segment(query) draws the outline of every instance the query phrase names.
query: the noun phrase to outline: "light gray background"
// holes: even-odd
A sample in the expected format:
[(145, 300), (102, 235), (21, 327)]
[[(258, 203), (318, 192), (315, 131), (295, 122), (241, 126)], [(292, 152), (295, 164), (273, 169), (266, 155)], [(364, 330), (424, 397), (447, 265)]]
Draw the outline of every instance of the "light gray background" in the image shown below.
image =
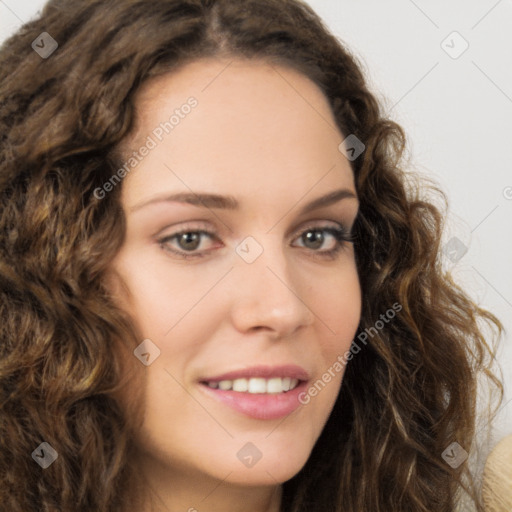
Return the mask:
[[(307, 0), (330, 28), (359, 58), (375, 92), (392, 118), (404, 127), (409, 139), (410, 168), (434, 178), (448, 194), (450, 208), (444, 242), (455, 236), (468, 246), (468, 252), (455, 263), (446, 258), (446, 264), (479, 304), (495, 313), (507, 329), (499, 355), (506, 381), (506, 393), (495, 433), (496, 440), (512, 432), (512, 257), (512, 33), (512, 0), (435, 1), (429, 0), (358, 0)], [(38, 12), (45, 2), (38, 0), (0, 0), (0, 40), (4, 39)], [(470, 45), (465, 52), (453, 59), (466, 44)]]

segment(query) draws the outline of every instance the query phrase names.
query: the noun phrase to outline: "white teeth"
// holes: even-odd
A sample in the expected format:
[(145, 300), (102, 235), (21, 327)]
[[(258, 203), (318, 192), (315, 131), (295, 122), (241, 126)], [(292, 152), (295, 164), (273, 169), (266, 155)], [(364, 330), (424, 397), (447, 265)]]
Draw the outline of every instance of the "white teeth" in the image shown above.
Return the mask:
[(228, 380), (223, 380), (219, 382), (219, 389), (224, 390), (230, 390), (232, 387), (233, 382)]
[(248, 390), (248, 383), (247, 379), (237, 379), (233, 381), (232, 389), (233, 391), (242, 392), (247, 392)]
[(223, 380), (219, 382), (207, 382), (207, 384), (210, 388), (224, 390), (231, 390), (237, 392), (248, 392), (252, 394), (261, 394), (265, 393), (272, 394), (276, 394), (289, 391), (297, 387), (299, 380), (287, 377), (283, 378), (276, 377), (268, 379), (259, 378), (227, 380)]
[(248, 382), (248, 392), (253, 394), (260, 393), (266, 393), (267, 389), (266, 382), (264, 378), (251, 378)]
[(266, 389), (268, 393), (279, 393), (283, 391), (282, 380), (281, 378), (272, 378), (268, 380), (266, 385), (267, 387)]

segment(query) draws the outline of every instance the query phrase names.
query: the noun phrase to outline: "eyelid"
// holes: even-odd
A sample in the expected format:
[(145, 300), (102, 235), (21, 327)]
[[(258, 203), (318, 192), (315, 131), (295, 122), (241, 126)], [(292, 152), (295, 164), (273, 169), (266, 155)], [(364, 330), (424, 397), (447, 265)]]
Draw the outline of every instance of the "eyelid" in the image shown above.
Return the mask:
[[(158, 239), (171, 237), (185, 231), (205, 231), (210, 233), (215, 236), (219, 230), (210, 223), (203, 221), (197, 220), (190, 220), (192, 221), (179, 222), (172, 224), (167, 225), (152, 236), (157, 239)], [(168, 235), (163, 233), (169, 230), (172, 230)]]
[[(153, 237), (159, 239), (172, 237), (187, 231), (205, 231), (213, 237), (219, 239), (219, 230), (208, 222), (197, 220), (198, 221), (193, 220), (182, 223), (178, 223), (166, 226), (158, 231)], [(347, 235), (351, 235), (351, 230), (348, 223), (340, 221), (327, 220), (323, 218), (316, 219), (312, 219), (291, 230), (291, 234), (286, 237), (293, 235), (294, 239), (308, 229), (319, 229), (331, 227), (344, 230)], [(161, 234), (174, 226), (179, 226), (177, 229), (168, 235)]]
[(337, 221), (322, 219), (319, 218), (308, 221), (302, 224), (296, 228), (292, 231), (293, 239), (301, 235), (305, 231), (310, 230), (308, 229), (314, 230), (331, 229), (341, 230), (348, 235), (352, 235), (352, 231), (350, 228), (350, 224), (341, 221)]

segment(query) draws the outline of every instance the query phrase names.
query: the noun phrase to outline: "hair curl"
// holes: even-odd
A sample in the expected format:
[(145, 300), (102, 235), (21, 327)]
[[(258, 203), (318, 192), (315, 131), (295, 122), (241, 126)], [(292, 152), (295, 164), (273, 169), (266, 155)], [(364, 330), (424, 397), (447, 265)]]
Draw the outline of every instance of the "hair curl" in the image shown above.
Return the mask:
[[(361, 209), (354, 227), (356, 258), (363, 294), (363, 311), (358, 332), (373, 326), (376, 319), (396, 301), (404, 308), (348, 365), (341, 390), (329, 419), (303, 470), (283, 485), (282, 511), (452, 512), (462, 489), (471, 495), (478, 511), (482, 506), (466, 463), (454, 471), (441, 458), (442, 451), (454, 440), (470, 451), (475, 442), (477, 376), (485, 375), (501, 390), (501, 385), (491, 370), (492, 346), (485, 340), (480, 320), (501, 334), (503, 325), (493, 315), (477, 306), (442, 269), (439, 247), (444, 213), (421, 195), (420, 187), (399, 166), (406, 143), (402, 129), (384, 115), (367, 85), (356, 59), (328, 30), (308, 6), (296, 0), (51, 0), (38, 17), (23, 26), (0, 49), (0, 451), (0, 509), (11, 512), (120, 511), (126, 508), (126, 491), (135, 477), (130, 468), (130, 418), (125, 418), (113, 394), (123, 385), (124, 371), (116, 352), (115, 340), (121, 339), (133, 348), (138, 342), (129, 318), (114, 304), (103, 283), (111, 260), (123, 243), (125, 225), (117, 189), (99, 202), (93, 192), (120, 167), (115, 150), (134, 126), (134, 96), (145, 81), (200, 58), (221, 56), (264, 59), (271, 63), (292, 66), (312, 79), (327, 96), (342, 134), (355, 134), (367, 148), (352, 164)], [(59, 461), (42, 472), (29, 455), (44, 440), (58, 451)], [(58, 51), (44, 61), (31, 49), (31, 42), (45, 30), (59, 43)]]

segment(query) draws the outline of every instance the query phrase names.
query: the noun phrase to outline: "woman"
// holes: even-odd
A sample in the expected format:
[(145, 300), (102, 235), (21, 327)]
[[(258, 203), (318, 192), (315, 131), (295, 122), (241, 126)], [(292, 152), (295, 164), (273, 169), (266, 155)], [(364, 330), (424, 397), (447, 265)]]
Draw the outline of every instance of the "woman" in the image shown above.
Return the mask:
[(484, 374), (501, 390), (489, 368), (493, 350), (478, 323), (483, 319), (498, 335), (502, 325), (492, 314), (477, 307), (443, 272), (439, 247), (443, 214), (419, 194), (419, 185), (398, 167), (406, 138), (398, 125), (383, 117), (353, 57), (326, 29), (309, 7), (295, 0), (50, 1), (40, 16), (5, 43), (1, 51), (0, 110), (3, 138), (0, 175), (2, 248), (1, 269), (2, 501), (6, 510), (160, 511), (164, 510), (339, 511), (452, 511), (466, 493), (480, 510), (479, 492), (464, 460), (474, 447), (477, 379)]

